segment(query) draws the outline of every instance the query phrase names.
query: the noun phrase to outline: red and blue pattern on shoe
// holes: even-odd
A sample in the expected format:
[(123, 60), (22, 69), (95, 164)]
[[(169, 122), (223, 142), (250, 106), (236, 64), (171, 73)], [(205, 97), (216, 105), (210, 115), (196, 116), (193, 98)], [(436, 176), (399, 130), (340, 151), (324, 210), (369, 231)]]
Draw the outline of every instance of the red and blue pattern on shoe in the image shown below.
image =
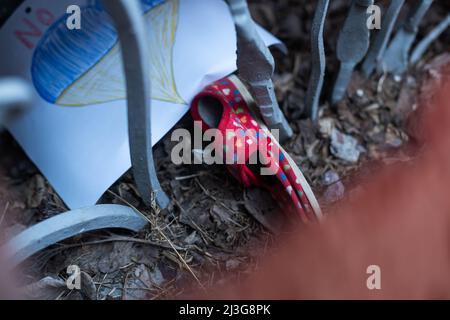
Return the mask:
[[(319, 214), (306, 195), (303, 187), (307, 182), (295, 172), (301, 173), (298, 168), (292, 168), (293, 161), (289, 161), (290, 158), (264, 126), (260, 125), (251, 112), (246, 99), (236, 85), (236, 78), (232, 76), (217, 81), (208, 86), (193, 99), (191, 106), (191, 113), (195, 121), (200, 123), (203, 131), (210, 129), (218, 129), (224, 141), (214, 141), (223, 145), (223, 156), (228, 169), (234, 177), (246, 187), (256, 186), (268, 190), (279, 204), (288, 212), (295, 212), (301, 219), (305, 223), (318, 220)], [(261, 174), (261, 169), (264, 169), (271, 174)]]

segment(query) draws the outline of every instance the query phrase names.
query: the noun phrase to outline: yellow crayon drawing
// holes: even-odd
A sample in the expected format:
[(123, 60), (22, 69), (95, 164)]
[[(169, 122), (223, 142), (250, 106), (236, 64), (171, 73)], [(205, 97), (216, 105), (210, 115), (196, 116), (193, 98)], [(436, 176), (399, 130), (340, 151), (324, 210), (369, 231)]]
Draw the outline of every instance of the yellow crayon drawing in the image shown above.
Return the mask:
[[(178, 94), (173, 72), (173, 49), (175, 41), (178, 19), (179, 0), (169, 0), (164, 3), (155, 7), (146, 13), (144, 17), (149, 30), (148, 34), (150, 50), (151, 84), (152, 99), (181, 104), (187, 104)], [(114, 47), (91, 68), (71, 85), (65, 89), (55, 102), (57, 105), (74, 106), (83, 106), (107, 102), (126, 98), (126, 89), (121, 58), (120, 46), (117, 42)]]

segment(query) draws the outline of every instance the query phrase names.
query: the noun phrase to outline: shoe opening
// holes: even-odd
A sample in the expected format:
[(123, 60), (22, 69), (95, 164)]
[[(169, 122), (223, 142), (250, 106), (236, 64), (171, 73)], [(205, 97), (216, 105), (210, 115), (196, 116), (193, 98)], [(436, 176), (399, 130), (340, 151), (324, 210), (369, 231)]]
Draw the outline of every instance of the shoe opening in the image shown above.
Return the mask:
[(211, 128), (216, 128), (218, 127), (223, 114), (223, 108), (222, 104), (220, 100), (214, 97), (201, 97), (198, 102), (198, 111), (201, 118), (204, 122), (207, 125)]

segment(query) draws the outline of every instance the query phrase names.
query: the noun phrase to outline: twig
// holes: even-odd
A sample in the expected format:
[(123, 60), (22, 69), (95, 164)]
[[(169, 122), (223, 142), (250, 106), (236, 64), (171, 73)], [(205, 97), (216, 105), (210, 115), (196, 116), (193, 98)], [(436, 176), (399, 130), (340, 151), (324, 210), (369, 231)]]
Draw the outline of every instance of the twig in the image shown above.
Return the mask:
[(9, 201), (8, 201), (5, 206), (1, 217), (0, 220), (0, 227), (3, 222), (4, 218), (6, 215), (6, 213), (9, 208)]
[[(227, 206), (226, 206), (224, 202), (220, 201), (221, 200), (211, 194), (198, 180), (199, 179), (195, 179), (196, 182), (200, 187), (204, 193), (218, 204), (222, 206), (224, 208), (230, 211), (230, 212), (237, 213), (235, 210), (233, 210)], [(226, 219), (231, 222), (241, 228), (246, 228), (230, 218)]]
[(205, 172), (201, 172), (199, 173), (185, 176), (175, 177), (175, 180), (178, 181), (186, 180), (198, 177), (205, 175)]
[(199, 232), (202, 236), (202, 238), (207, 245), (209, 245), (208, 240), (212, 242), (214, 241), (207, 233), (207, 232), (201, 229), (188, 215), (186, 211), (176, 199), (174, 201), (175, 205), (179, 207), (179, 208), (189, 219), (192, 224), (192, 227)]
[(217, 198), (210, 193), (200, 182), (198, 179), (195, 179), (196, 182), (205, 194), (212, 199), (212, 200), (217, 201)]
[(387, 73), (385, 72), (383, 72), (383, 73), (379, 80), (377, 84), (377, 93), (381, 93), (383, 89), (384, 82), (386, 78)]
[[(100, 240), (70, 244), (61, 244), (60, 247), (48, 250), (50, 252), (60, 250), (64, 250), (81, 246), (86, 246), (99, 244), (113, 242), (133, 242), (137, 243), (150, 245), (160, 247), (164, 249), (171, 249), (171, 247), (166, 245), (147, 240), (135, 238), (119, 236), (114, 236), (109, 238)], [(177, 250), (183, 251), (187, 249), (177, 246)]]
[(107, 272), (104, 276), (97, 289), (96, 296), (96, 300), (99, 300), (99, 293), (103, 283), (108, 275), (108, 274)]
[(121, 197), (113, 192), (114, 191), (109, 190), (109, 192), (117, 198), (122, 201), (129, 206), (138, 213), (142, 215), (160, 234), (168, 243), (182, 263), (189, 272), (197, 282), (201, 288), (205, 291), (206, 291), (206, 289), (193, 271), (185, 260), (181, 255), (172, 242), (159, 227), (159, 226), (154, 223), (143, 213), (131, 204)]

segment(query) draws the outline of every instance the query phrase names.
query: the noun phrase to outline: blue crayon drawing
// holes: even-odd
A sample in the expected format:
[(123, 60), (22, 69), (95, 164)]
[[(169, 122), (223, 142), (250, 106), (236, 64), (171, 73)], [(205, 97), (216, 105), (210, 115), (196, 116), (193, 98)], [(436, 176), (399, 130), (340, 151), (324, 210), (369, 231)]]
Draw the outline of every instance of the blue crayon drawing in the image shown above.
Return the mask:
[[(91, 5), (82, 8), (82, 27), (79, 31), (69, 30), (66, 26), (67, 14), (60, 18), (47, 30), (35, 49), (32, 60), (31, 73), (34, 85), (41, 97), (52, 104), (70, 106), (83, 106), (107, 102), (126, 98), (125, 80), (123, 75), (120, 48), (116, 31), (112, 21), (99, 2), (95, 2)], [(144, 17), (149, 29), (150, 61), (152, 84), (152, 99), (178, 103), (185, 103), (178, 93), (173, 73), (173, 65), (172, 58), (178, 19), (179, 0), (141, 0)]]

